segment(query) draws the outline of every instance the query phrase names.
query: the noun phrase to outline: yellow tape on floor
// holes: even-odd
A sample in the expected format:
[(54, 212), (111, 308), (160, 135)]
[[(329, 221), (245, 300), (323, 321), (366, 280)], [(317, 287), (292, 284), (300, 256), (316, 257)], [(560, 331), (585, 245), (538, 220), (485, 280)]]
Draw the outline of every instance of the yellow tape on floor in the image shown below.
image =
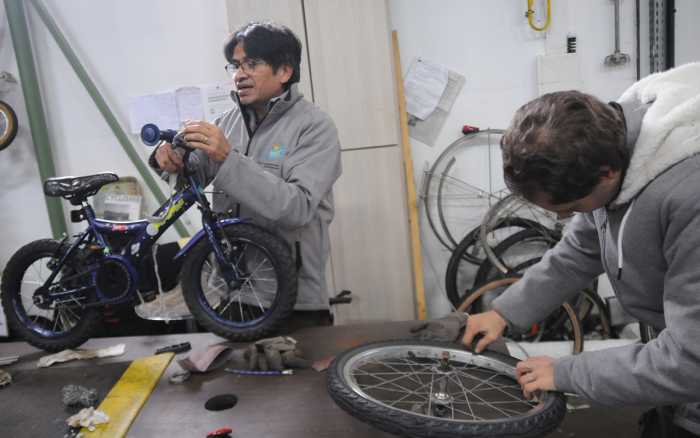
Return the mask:
[(84, 427), (81, 431), (84, 437), (125, 437), (129, 428), (155, 387), (163, 373), (174, 356), (174, 352), (156, 355), (142, 358), (133, 361), (116, 384), (115, 384), (97, 409), (104, 412), (109, 418), (109, 422), (95, 426), (95, 430), (91, 432)]

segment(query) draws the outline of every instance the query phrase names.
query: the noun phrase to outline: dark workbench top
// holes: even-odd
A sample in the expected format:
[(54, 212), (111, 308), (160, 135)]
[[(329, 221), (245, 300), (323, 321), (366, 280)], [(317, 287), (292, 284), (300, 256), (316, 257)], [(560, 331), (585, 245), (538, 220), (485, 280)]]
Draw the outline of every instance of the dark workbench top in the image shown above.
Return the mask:
[[(391, 436), (353, 418), (337, 407), (326, 392), (326, 375), (312, 370), (302, 370), (291, 376), (240, 376), (217, 371), (208, 374), (194, 375), (187, 382), (177, 385), (168, 383), (167, 378), (181, 368), (173, 361), (130, 430), (129, 437), (205, 437), (208, 432), (225, 426), (233, 428), (235, 438), (311, 438), (335, 438), (356, 437), (375, 438)], [(306, 328), (292, 334), (299, 342), (307, 358), (315, 360), (330, 356), (357, 345), (370, 341), (403, 338), (407, 338), (411, 322), (397, 323), (380, 323), (346, 326)], [(549, 436), (558, 438), (571, 437), (613, 437), (618, 438), (637, 437), (637, 419), (642, 409), (613, 409), (592, 407), (569, 412), (560, 428)], [(91, 367), (128, 361), (143, 356), (153, 354), (156, 348), (189, 340), (195, 350), (223, 340), (211, 334), (184, 334), (178, 335), (94, 339), (85, 344), (84, 348), (97, 348), (122, 343), (127, 344), (124, 356), (86, 361), (73, 361), (36, 372), (51, 373), (58, 370), (74, 367)], [(5, 367), (9, 372), (36, 369), (36, 360), (45, 354), (24, 343), (0, 343), (0, 356), (21, 355), (21, 362)], [(232, 409), (216, 412), (205, 410), (204, 405), (209, 398), (221, 394), (235, 394), (239, 403)], [(10, 401), (0, 388), (0, 405)], [(584, 401), (570, 400), (573, 405), (582, 405)], [(0, 410), (0, 424), (7, 425)]]

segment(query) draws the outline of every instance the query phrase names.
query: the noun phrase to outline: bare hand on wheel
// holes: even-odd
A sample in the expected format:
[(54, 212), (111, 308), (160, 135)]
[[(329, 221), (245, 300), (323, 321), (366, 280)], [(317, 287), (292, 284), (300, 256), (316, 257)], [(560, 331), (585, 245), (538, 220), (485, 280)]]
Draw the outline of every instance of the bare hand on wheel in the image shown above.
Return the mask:
[(532, 357), (520, 362), (516, 366), (516, 377), (523, 390), (524, 395), (526, 399), (530, 400), (536, 391), (551, 391), (556, 390), (554, 383), (554, 359), (547, 356)]
[(480, 334), (484, 336), (476, 344), (475, 353), (480, 353), (490, 344), (500, 338), (507, 326), (505, 319), (495, 311), (493, 310), (482, 313), (469, 316), (469, 322), (466, 328), (462, 342), (468, 348), (470, 348), (475, 337)]

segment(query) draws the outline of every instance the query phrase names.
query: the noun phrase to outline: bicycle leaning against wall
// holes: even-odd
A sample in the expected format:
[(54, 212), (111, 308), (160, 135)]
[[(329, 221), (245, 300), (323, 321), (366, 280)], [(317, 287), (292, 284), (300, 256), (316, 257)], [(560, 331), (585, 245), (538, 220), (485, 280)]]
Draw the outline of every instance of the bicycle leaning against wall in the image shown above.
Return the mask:
[[(26, 244), (12, 256), (3, 273), (0, 294), (10, 328), (34, 346), (51, 352), (78, 346), (90, 338), (97, 329), (105, 306), (138, 304), (144, 300), (141, 292), (155, 289), (148, 281), (149, 260), (158, 239), (189, 208), (196, 204), (202, 215), (202, 227), (176, 255), (176, 259), (183, 258), (180, 280), (186, 304), (194, 317), (203, 327), (223, 337), (236, 341), (254, 340), (269, 335), (292, 313), (298, 289), (296, 271), (289, 247), (280, 237), (242, 219), (213, 212), (195, 173), (185, 168), (181, 176), (184, 183), (156, 212), (153, 218), (129, 222), (98, 219), (87, 200), (103, 186), (119, 179), (115, 173), (102, 173), (78, 177), (50, 178), (43, 183), (46, 196), (63, 197), (77, 208), (71, 211), (72, 222), (88, 221), (87, 230), (62, 240), (44, 239)], [(184, 162), (192, 151), (182, 135), (170, 130), (161, 132), (155, 125), (145, 125), (141, 132), (142, 140), (151, 147), (164, 140), (185, 151)]]

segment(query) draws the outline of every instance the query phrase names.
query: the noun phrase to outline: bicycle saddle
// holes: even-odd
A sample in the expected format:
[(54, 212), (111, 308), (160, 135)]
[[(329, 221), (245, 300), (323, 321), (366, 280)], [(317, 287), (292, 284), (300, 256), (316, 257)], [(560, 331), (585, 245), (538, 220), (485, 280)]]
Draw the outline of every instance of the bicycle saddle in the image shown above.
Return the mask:
[(109, 183), (118, 181), (119, 177), (115, 174), (110, 172), (106, 172), (91, 175), (75, 177), (71, 176), (50, 178), (44, 182), (44, 193), (48, 196), (57, 197), (61, 196), (67, 199), (84, 199), (95, 194), (101, 187)]

